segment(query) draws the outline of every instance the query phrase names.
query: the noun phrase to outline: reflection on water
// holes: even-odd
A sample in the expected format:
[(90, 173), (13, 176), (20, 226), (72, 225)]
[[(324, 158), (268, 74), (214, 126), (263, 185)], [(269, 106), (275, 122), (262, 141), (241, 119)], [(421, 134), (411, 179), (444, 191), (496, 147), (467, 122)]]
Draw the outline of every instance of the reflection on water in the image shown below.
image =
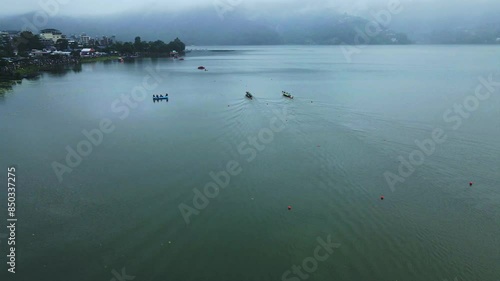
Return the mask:
[(52, 77), (62, 77), (69, 73), (78, 73), (82, 71), (82, 64), (74, 64), (76, 65), (68, 66), (58, 66), (46, 71), (47, 74)]
[[(1, 98), (3, 93), (4, 95), (4, 93), (12, 90), (13, 85), (17, 84), (18, 81), (8, 80), (0, 80), (0, 96)], [(20, 84), (20, 81), (19, 82)]]
[(156, 102), (161, 103), (159, 102), (164, 102), (168, 103), (170, 101), (168, 100), (162, 100), (154, 99), (153, 97), (153, 102), (156, 103)]
[(30, 81), (35, 81), (39, 80), (42, 75), (46, 75), (50, 77), (63, 77), (69, 73), (78, 73), (82, 71), (82, 64), (75, 64), (70, 66), (68, 65), (55, 66), (48, 70), (46, 70), (36, 75), (31, 75), (28, 77), (19, 80), (15, 80), (3, 79), (0, 76), (0, 94), (7, 92), (12, 90), (13, 86), (22, 83), (23, 79)]
[(83, 71), (82, 70), (82, 64), (75, 64), (74, 66), (73, 64), (72, 71), (76, 73)]

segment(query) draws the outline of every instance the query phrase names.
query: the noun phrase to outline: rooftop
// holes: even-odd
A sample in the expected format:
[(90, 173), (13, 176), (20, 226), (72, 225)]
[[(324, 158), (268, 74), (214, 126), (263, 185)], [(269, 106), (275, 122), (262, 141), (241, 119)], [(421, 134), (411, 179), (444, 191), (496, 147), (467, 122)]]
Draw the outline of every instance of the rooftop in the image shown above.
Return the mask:
[(62, 32), (56, 29), (44, 29), (39, 32), (41, 33), (47, 33), (58, 34), (62, 34)]

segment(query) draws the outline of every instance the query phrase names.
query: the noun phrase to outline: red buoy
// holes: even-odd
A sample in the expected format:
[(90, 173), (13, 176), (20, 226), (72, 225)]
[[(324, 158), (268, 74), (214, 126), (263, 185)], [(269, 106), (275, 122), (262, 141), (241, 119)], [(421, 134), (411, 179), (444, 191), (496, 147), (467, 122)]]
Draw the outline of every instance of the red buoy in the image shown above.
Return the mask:
[(384, 196), (381, 196), (380, 199), (383, 200), (384, 200)]
[(473, 182), (469, 182), (469, 186), (472, 186), (473, 184)]
[(288, 206), (288, 210), (291, 210), (293, 208), (290, 206)]

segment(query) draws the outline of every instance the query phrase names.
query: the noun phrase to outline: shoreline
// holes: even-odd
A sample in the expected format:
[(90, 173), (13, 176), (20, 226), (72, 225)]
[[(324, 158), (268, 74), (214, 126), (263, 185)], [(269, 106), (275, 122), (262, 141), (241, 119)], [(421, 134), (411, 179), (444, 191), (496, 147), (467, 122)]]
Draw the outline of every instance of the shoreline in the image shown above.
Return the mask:
[[(9, 81), (14, 81), (21, 80), (25, 78), (34, 78), (38, 76), (42, 73), (48, 71), (55, 70), (58, 68), (68, 66), (72, 66), (86, 63), (90, 63), (108, 61), (118, 60), (121, 56), (108, 56), (104, 57), (86, 58), (70, 59), (69, 61), (57, 62), (50, 62), (50, 60), (46, 60), (51, 63), (40, 65), (30, 65), (22, 66), (13, 70), (1, 71), (0, 74), (0, 80), (4, 82)], [(35, 61), (33, 59), (29, 59), (30, 63)]]
[(80, 63), (91, 63), (96, 62), (117, 60), (122, 56), (106, 56), (104, 57), (85, 58), (82, 58), (80, 59)]

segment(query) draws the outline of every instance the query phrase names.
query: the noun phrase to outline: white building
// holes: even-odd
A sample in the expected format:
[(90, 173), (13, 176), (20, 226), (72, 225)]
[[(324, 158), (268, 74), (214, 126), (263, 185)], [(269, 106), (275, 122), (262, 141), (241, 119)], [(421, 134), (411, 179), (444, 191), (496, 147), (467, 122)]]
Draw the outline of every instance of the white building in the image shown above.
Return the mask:
[(85, 48), (81, 50), (80, 55), (82, 57), (91, 57), (95, 54), (95, 50), (91, 48)]
[(53, 44), (54, 43), (58, 42), (56, 41), (64, 38), (63, 34), (59, 30), (53, 29), (45, 29), (40, 31), (40, 37), (43, 39), (48, 40), (52, 40)]
[(84, 32), (80, 37), (80, 43), (85, 45), (89, 44), (90, 38), (91, 40), (90, 36), (87, 36)]

